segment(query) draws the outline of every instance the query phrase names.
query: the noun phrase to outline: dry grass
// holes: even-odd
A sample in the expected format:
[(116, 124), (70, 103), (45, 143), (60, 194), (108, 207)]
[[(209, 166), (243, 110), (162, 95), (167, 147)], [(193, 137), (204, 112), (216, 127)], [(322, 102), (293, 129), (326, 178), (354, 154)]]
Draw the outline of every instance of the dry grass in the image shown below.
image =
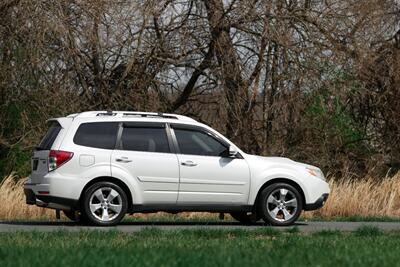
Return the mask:
[[(379, 182), (374, 181), (372, 178), (360, 181), (348, 181), (338, 182), (332, 179), (330, 182), (331, 190), (331, 194), (325, 207), (320, 210), (313, 212), (308, 212), (304, 214), (305, 218), (319, 217), (327, 219), (337, 217), (357, 216), (364, 217), (379, 217), (383, 216), (390, 217), (400, 217), (400, 173), (393, 177), (385, 179)], [(26, 205), (23, 190), (24, 179), (16, 182), (12, 174), (4, 179), (0, 186), (0, 201), (1, 205), (0, 214), (0, 220), (46, 219), (54, 219), (54, 211), (33, 206)], [(210, 216), (208, 213), (185, 213), (181, 216), (188, 219)], [(140, 217), (146, 217), (161, 216), (159, 215), (140, 215)]]
[(42, 218), (49, 218), (54, 217), (54, 211), (37, 207), (35, 206), (25, 204), (25, 196), (23, 190), (23, 183), (25, 182), (25, 178), (15, 182), (15, 176), (11, 175), (4, 178), (0, 185), (0, 201), (1, 205), (0, 214), (0, 220), (13, 220), (26, 219), (35, 218), (33, 219)]
[(305, 217), (311, 217), (316, 216), (324, 218), (357, 216), (362, 217), (400, 217), (400, 173), (391, 178), (387, 178), (378, 182), (372, 178), (359, 181), (354, 181), (346, 180), (339, 182), (332, 179), (330, 182), (331, 194), (324, 208), (317, 211), (305, 214)]

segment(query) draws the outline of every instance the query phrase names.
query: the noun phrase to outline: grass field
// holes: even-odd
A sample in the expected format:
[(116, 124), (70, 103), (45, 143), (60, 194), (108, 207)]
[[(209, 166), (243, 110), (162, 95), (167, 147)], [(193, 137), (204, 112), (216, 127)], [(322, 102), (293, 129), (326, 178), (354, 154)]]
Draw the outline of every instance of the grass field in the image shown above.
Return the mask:
[(312, 266), (398, 266), (400, 259), (400, 233), (382, 233), (374, 228), (362, 228), (353, 233), (323, 232), (305, 235), (292, 230), (291, 232), (277, 232), (270, 228), (252, 231), (238, 230), (193, 230), (163, 231), (150, 228), (135, 234), (125, 234), (118, 232), (102, 232), (94, 231), (74, 233), (63, 232), (47, 233), (31, 232), (0, 233), (0, 266), (132, 266)]

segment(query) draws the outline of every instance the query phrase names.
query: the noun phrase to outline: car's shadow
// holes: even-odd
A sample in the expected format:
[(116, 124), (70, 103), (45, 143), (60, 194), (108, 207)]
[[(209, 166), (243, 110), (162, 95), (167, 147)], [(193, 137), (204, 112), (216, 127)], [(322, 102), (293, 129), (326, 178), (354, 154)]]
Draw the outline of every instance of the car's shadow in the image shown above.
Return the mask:
[[(260, 222), (253, 224), (243, 224), (239, 222), (225, 221), (189, 221), (152, 221), (123, 221), (117, 225), (124, 226), (268, 226), (270, 225)], [(63, 221), (58, 221), (0, 221), (0, 224), (18, 225), (37, 226), (88, 226), (78, 222), (67, 221)], [(297, 226), (308, 225), (303, 222), (296, 222), (293, 226)]]

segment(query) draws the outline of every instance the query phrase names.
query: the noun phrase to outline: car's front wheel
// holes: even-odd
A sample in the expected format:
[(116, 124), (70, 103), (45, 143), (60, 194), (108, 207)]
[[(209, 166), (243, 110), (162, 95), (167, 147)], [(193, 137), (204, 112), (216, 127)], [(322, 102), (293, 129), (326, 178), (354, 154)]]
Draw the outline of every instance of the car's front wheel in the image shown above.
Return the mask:
[(82, 204), (83, 215), (89, 223), (101, 226), (110, 226), (118, 224), (123, 218), (126, 212), (127, 212), (128, 204), (127, 198), (125, 192), (117, 185), (113, 183), (107, 182), (98, 182), (89, 187), (85, 192)]
[(279, 226), (287, 226), (293, 224), (297, 220), (300, 215), (302, 211), (303, 204), (302, 198), (299, 192), (296, 188), (291, 185), (284, 183), (276, 183), (278, 184), (273, 184), (265, 188), (261, 193), (259, 205), (259, 213), (262, 217), (265, 222), (272, 225)]

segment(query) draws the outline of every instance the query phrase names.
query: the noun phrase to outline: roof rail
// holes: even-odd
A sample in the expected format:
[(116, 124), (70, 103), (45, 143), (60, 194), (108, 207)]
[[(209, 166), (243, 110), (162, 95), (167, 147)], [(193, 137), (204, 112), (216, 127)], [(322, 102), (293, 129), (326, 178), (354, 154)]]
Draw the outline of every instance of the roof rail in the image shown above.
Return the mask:
[(157, 113), (138, 112), (137, 112), (125, 112), (121, 115), (126, 116), (132, 116), (149, 117), (156, 117), (172, 119), (178, 119), (178, 117), (176, 116), (171, 115), (162, 113), (161, 112)]
[(118, 113), (113, 113), (113, 112), (109, 110), (105, 112), (96, 113), (98, 114), (95, 116), (114, 116)]
[(171, 119), (181, 121), (190, 121), (195, 122), (195, 120), (189, 117), (177, 114), (173, 114), (157, 112), (152, 112), (130, 111), (110, 111), (112, 110), (107, 111), (103, 110), (104, 111), (88, 111), (70, 115), (71, 117), (73, 116), (78, 117), (76, 116), (83, 117), (94, 117), (92, 116), (101, 117), (133, 117), (156, 118)]

